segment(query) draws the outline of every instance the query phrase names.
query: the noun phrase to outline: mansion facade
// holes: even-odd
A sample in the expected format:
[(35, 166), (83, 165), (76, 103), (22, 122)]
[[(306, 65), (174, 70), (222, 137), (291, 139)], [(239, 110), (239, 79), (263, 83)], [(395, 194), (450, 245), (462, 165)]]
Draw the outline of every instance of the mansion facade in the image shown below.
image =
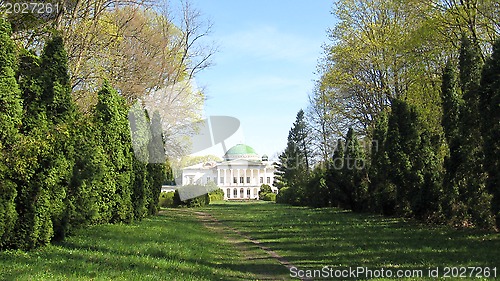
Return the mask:
[(261, 158), (250, 145), (238, 144), (227, 151), (223, 158), (223, 161), (219, 162), (212, 161), (191, 166), (182, 169), (182, 185), (203, 185), (212, 182), (221, 188), (224, 192), (224, 199), (259, 199), (258, 193), (262, 184), (270, 185), (273, 192), (278, 193), (277, 188), (272, 185), (274, 180), (274, 166), (268, 161), (268, 157), (264, 154)]

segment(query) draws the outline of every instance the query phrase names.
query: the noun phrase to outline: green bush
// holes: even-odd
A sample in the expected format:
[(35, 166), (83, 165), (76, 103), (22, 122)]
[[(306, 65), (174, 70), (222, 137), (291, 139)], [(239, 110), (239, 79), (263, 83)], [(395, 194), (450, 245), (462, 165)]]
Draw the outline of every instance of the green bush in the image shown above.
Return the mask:
[(265, 201), (269, 201), (276, 202), (277, 195), (275, 193), (269, 192), (271, 193), (265, 193), (261, 198), (260, 196), (261, 200)]
[(273, 192), (272, 191), (272, 190), (270, 186), (266, 184), (262, 184), (261, 186), (258, 195), (259, 193), (259, 198), (264, 197), (265, 195), (265, 194)]
[(218, 188), (218, 189), (213, 191), (209, 193), (210, 201), (211, 202), (224, 200), (224, 193), (222, 189)]
[(161, 192), (159, 198), (159, 206), (163, 208), (171, 207), (175, 207), (174, 202), (174, 198), (175, 192), (171, 191), (172, 192)]

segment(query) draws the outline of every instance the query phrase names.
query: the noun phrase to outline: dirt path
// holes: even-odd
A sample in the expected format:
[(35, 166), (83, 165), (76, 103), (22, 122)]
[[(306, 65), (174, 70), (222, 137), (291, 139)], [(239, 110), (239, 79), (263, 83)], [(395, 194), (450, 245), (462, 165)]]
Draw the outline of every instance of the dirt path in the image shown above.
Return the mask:
[[(207, 213), (195, 211), (194, 213), (207, 228), (222, 235), (229, 242), (235, 245), (235, 246), (248, 261), (259, 259), (265, 259), (277, 261), (285, 267), (289, 273), (290, 268), (295, 267), (292, 263), (268, 247), (264, 246), (261, 242), (245, 234), (234, 228), (228, 226), (219, 221), (218, 219)], [(258, 274), (259, 280), (288, 280), (290, 279), (289, 275), (282, 275), (276, 276), (276, 274), (271, 275), (270, 272), (263, 272)], [(256, 251), (255, 248), (260, 249), (260, 251)], [(250, 245), (254, 246), (254, 250)]]

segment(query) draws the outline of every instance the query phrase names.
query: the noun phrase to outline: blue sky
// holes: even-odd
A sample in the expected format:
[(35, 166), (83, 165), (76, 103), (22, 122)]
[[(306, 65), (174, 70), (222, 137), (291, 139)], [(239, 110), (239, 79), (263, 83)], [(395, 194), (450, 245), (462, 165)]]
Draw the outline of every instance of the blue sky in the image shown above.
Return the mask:
[[(219, 51), (213, 58), (214, 65), (198, 74), (195, 83), (204, 88), (208, 98), (205, 104), (204, 113), (205, 117), (216, 115), (226, 115), (238, 118), (242, 124), (239, 131), (226, 141), (227, 149), (238, 143), (244, 143), (252, 147), (260, 154), (272, 156), (285, 148), (288, 132), (292, 125), (299, 110), (307, 108), (308, 96), (312, 91), (314, 82), (318, 77), (315, 73), (318, 60), (322, 55), (322, 44), (327, 42), (326, 29), (335, 25), (335, 17), (331, 15), (332, 1), (324, 0), (266, 0), (248, 1), (234, 0), (192, 0), (193, 4), (213, 23), (213, 31), (208, 39), (216, 42)], [(222, 157), (223, 151), (221, 145), (198, 153), (196, 155), (214, 154)]]

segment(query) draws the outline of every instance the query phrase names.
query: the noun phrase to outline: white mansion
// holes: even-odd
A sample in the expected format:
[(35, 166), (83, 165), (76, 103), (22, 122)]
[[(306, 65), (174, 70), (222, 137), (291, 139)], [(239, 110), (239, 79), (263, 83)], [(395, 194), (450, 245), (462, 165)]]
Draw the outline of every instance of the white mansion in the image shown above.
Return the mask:
[(272, 185), (274, 177), (274, 166), (268, 161), (268, 157), (264, 154), (261, 158), (250, 145), (238, 144), (227, 151), (221, 162), (207, 162), (187, 167), (182, 170), (182, 185), (191, 185), (193, 184), (202, 185), (213, 182), (224, 191), (224, 199), (258, 199), (258, 193), (262, 184), (267, 184), (271, 187), (273, 192), (277, 193), (279, 191)]

